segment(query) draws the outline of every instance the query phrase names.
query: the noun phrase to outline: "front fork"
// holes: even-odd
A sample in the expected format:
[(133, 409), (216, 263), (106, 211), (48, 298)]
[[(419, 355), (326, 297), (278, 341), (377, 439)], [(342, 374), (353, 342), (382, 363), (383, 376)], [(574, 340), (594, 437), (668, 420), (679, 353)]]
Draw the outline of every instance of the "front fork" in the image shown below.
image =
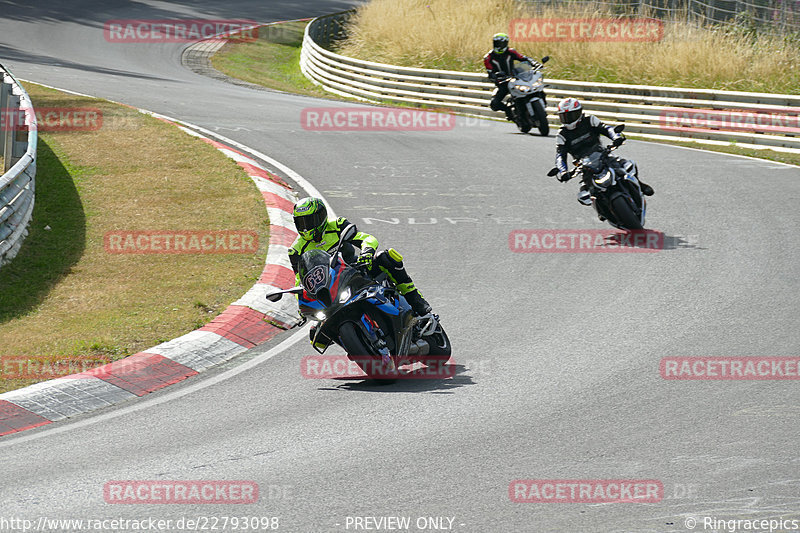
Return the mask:
[(368, 314), (364, 313), (361, 318), (358, 324), (373, 348), (377, 351), (381, 358), (385, 369), (390, 372), (396, 372), (396, 367), (395, 362), (389, 351), (388, 347), (384, 339), (384, 333), (379, 326)]

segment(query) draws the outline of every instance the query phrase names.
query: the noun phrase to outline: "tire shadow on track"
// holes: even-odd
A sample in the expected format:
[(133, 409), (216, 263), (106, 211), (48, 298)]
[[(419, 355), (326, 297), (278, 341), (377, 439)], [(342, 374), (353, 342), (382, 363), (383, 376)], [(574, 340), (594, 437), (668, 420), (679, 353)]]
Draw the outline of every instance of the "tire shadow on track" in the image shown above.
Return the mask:
[[(618, 248), (635, 248), (661, 250), (694, 249), (706, 249), (697, 245), (697, 235), (669, 235), (661, 231), (649, 229), (612, 234), (607, 239), (608, 244)], [(646, 238), (648, 234), (657, 236), (654, 240), (656, 247), (654, 248), (647, 238), (638, 239), (629, 237), (632, 235), (635, 237), (637, 234), (644, 235)]]
[(438, 394), (450, 394), (456, 389), (466, 386), (478, 384), (467, 374), (468, 370), (465, 365), (446, 365), (452, 368), (454, 377), (432, 379), (428, 378), (415, 378), (400, 379), (390, 384), (385, 384), (371, 379), (351, 378), (336, 378), (331, 381), (343, 382), (336, 386), (320, 387), (316, 390), (352, 391), (361, 392), (390, 393), (419, 393), (426, 392)]

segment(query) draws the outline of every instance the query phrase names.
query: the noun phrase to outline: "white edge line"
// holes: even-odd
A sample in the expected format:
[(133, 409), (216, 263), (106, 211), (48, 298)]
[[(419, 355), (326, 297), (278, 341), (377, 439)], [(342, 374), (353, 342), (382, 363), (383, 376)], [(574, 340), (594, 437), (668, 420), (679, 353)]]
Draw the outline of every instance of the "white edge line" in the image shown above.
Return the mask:
[[(128, 414), (184, 396), (226, 380), (254, 367), (259, 364), (268, 360), (284, 351), (305, 337), (307, 329), (311, 326), (306, 325), (276, 346), (246, 362), (224, 372), (177, 390), (118, 409), (71, 423), (63, 422), (53, 422), (58, 426), (28, 434), (23, 434), (18, 437), (0, 439), (0, 448), (31, 441), (47, 436), (80, 428)], [(327, 206), (328, 202), (311, 183), (289, 167), (264, 154), (238, 142), (196, 125), (167, 116), (139, 108), (136, 109), (141, 112), (177, 123), (216, 138), (222, 142), (235, 147), (267, 162), (286, 174), (310, 195), (323, 199)], [(62, 90), (67, 93), (99, 99), (100, 98), (68, 90)], [(62, 89), (33, 82), (28, 82), (61, 91)], [(336, 217), (335, 213), (329, 205), (328, 209), (331, 216)], [(111, 101), (116, 104), (127, 105)]]
[(306, 330), (311, 326), (307, 325), (271, 349), (239, 365), (224, 372), (171, 392), (136, 403), (132, 405), (70, 423), (63, 423), (55, 422), (58, 426), (53, 428), (25, 435), (8, 440), (0, 440), (0, 448), (37, 439), (42, 437), (60, 433), (84, 427), (167, 402), (206, 388), (226, 380), (254, 367), (263, 362), (268, 360), (284, 351), (305, 337)]

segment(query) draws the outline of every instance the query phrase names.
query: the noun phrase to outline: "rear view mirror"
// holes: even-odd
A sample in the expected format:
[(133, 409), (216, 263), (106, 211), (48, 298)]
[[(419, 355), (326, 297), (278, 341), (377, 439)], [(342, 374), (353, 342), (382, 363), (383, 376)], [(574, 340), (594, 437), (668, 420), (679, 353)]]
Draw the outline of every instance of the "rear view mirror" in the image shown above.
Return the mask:
[(344, 241), (350, 240), (354, 238), (356, 234), (356, 227), (354, 224), (350, 224), (341, 232), (341, 240)]
[(556, 175), (558, 172), (558, 171), (557, 167), (554, 167), (548, 172), (547, 176), (551, 177)]
[(550, 56), (544, 56), (541, 60), (541, 64), (543, 64), (550, 60)]
[(303, 287), (292, 287), (292, 288), (271, 293), (267, 293), (265, 296), (267, 300), (272, 302), (276, 302), (280, 300), (284, 294), (299, 294), (303, 291)]
[(618, 124), (618, 125), (614, 127), (614, 131), (618, 133), (622, 132), (624, 130), (625, 126), (625, 124)]
[(355, 224), (350, 224), (342, 230), (340, 235), (340, 239), (335, 248), (331, 254), (331, 258), (330, 265), (333, 266), (334, 265), (340, 249), (341, 249), (343, 243), (354, 238), (357, 233)]

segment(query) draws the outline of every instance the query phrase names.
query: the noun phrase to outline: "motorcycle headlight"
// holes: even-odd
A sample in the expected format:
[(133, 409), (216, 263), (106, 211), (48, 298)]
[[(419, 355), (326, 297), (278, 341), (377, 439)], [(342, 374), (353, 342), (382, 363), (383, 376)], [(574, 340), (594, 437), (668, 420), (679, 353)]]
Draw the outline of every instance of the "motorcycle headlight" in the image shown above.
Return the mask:
[(528, 92), (532, 89), (529, 86), (525, 85), (515, 85), (514, 88), (519, 91), (522, 92)]
[(603, 186), (608, 182), (610, 182), (611, 176), (611, 172), (610, 170), (606, 170), (606, 172), (601, 176), (600, 176), (594, 180), (599, 185), (603, 185)]
[(326, 317), (325, 313), (321, 311), (319, 311), (314, 315), (316, 319), (320, 321), (324, 321)]
[(343, 303), (350, 299), (351, 294), (351, 290), (349, 287), (344, 290), (339, 299), (339, 303)]

